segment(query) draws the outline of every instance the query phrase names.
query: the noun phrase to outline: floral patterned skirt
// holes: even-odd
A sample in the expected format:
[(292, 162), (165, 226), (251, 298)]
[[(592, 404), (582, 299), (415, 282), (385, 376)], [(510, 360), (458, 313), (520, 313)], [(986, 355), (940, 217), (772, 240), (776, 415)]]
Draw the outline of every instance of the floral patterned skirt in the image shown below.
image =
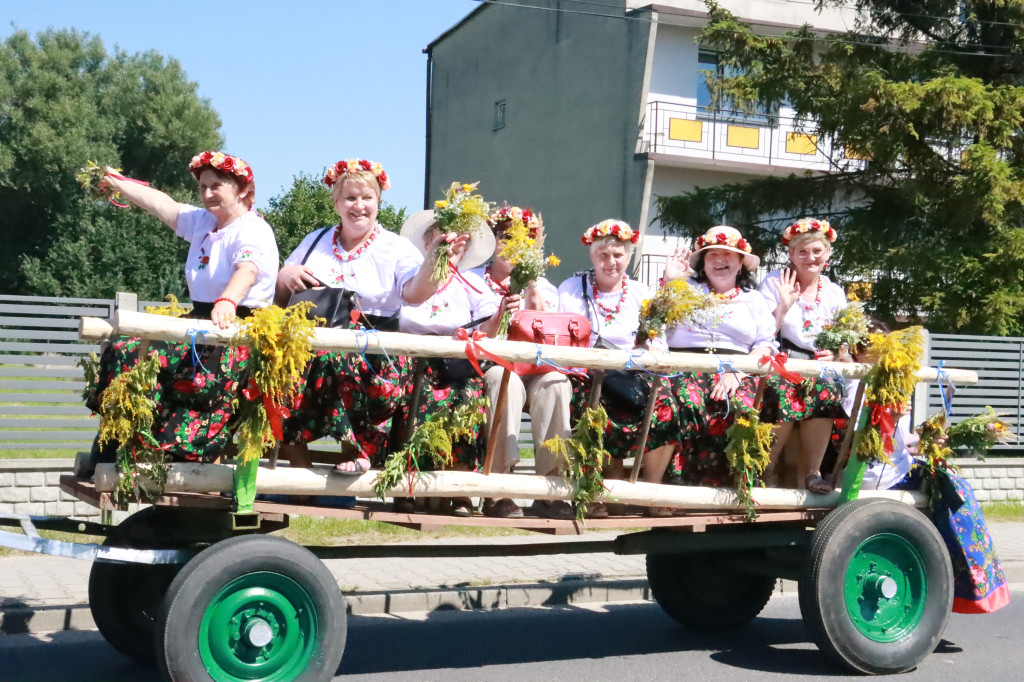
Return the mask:
[[(604, 447), (615, 459), (623, 459), (636, 456), (639, 443), (639, 437), (642, 426), (645, 407), (642, 407), (634, 413), (612, 417), (610, 410), (604, 431)], [(571, 424), (576, 424), (582, 417), (589, 402), (592, 385), (591, 376), (568, 375), (572, 389), (570, 405)], [(651, 422), (655, 422), (662, 416), (669, 417), (660, 408), (667, 400), (669, 395), (668, 380), (652, 375), (640, 374), (657, 394), (655, 408)], [(646, 453), (657, 447), (650, 442), (654, 429), (652, 425), (644, 451)], [(606, 407), (604, 394), (602, 394), (602, 405)]]
[[(448, 382), (442, 376), (442, 360), (435, 358), (425, 359), (424, 375), (415, 416), (416, 424), (421, 424), (430, 416), (445, 408), (453, 409), (459, 406), (484, 397), (485, 393), (485, 385), (482, 377), (473, 376), (465, 380)], [(483, 465), (486, 449), (484, 435), (487, 427), (480, 425), (473, 427), (473, 436), (470, 442), (460, 441), (453, 443), (453, 455), (455, 462), (472, 470)], [(407, 382), (406, 400), (402, 408), (403, 421), (409, 419), (409, 410), (411, 406), (414, 386), (411, 380)], [(421, 457), (418, 463), (421, 471), (436, 469), (429, 457)]]
[[(211, 461), (220, 456), (231, 440), (234, 429), (235, 405), (246, 378), (245, 373), (249, 354), (246, 348), (234, 349), (222, 346), (196, 345), (194, 354), (190, 343), (149, 342), (149, 352), (157, 352), (161, 368), (158, 375), (158, 384), (152, 397), (155, 403), (152, 434), (174, 461)], [(86, 396), (86, 405), (95, 412), (100, 413), (102, 393), (116, 377), (134, 367), (139, 360), (140, 338), (120, 339), (108, 346), (101, 355), (97, 383)]]
[[(652, 449), (666, 445), (675, 446), (675, 452), (666, 473), (664, 482), (679, 485), (730, 486), (734, 483), (725, 451), (727, 442), (726, 432), (736, 416), (727, 401), (711, 400), (709, 396), (715, 382), (715, 374), (684, 373), (668, 380), (670, 385), (666, 399), (657, 404), (648, 447)], [(753, 377), (743, 377), (735, 395), (746, 406), (752, 406), (756, 392), (757, 380)]]
[[(954, 576), (954, 598), (953, 611), (957, 613), (976, 614), (993, 612), (1009, 603), (1010, 595), (1004, 572), (998, 558), (982, 512), (969, 482), (953, 472), (938, 471), (934, 480), (937, 490), (932, 492), (931, 518), (943, 539), (950, 555)], [(892, 488), (902, 490), (919, 489), (928, 468), (915, 461), (910, 473)]]
[(382, 354), (366, 354), (317, 351), (308, 367), (302, 392), (284, 423), (284, 441), (288, 443), (306, 443), (325, 437), (332, 437), (343, 445), (359, 451), (377, 466), (382, 463), (387, 451), (393, 419), (403, 407), (411, 363), (409, 358), (402, 356), (388, 358)]
[(768, 379), (760, 416), (763, 421), (772, 423), (795, 422), (815, 418), (839, 419), (847, 417), (842, 403), (845, 392), (844, 383), (833, 378), (818, 378), (794, 384), (776, 375), (771, 375)]

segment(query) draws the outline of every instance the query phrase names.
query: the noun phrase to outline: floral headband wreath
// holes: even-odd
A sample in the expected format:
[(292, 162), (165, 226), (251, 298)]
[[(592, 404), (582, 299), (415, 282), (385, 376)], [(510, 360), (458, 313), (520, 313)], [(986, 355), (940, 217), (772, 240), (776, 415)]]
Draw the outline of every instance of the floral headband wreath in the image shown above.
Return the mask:
[(489, 216), (487, 222), (493, 231), (503, 222), (507, 221), (518, 222), (522, 223), (528, 230), (530, 238), (536, 238), (542, 223), (539, 215), (535, 214), (530, 209), (525, 209), (515, 206), (510, 206), (506, 203), (503, 207)]
[(197, 180), (203, 168), (209, 167), (236, 175), (250, 183), (254, 181), (252, 169), (245, 161), (238, 157), (225, 154), (218, 151), (205, 151), (192, 158), (189, 164), (189, 170)]
[(332, 187), (343, 175), (360, 171), (367, 171), (374, 175), (382, 190), (388, 190), (391, 185), (387, 174), (380, 163), (364, 159), (345, 159), (338, 162), (329, 168), (323, 180), (327, 187)]
[(752, 250), (750, 244), (737, 232), (718, 231), (713, 234), (708, 233), (699, 237), (696, 241), (696, 250), (700, 250), (711, 246), (728, 247), (749, 254)]
[(837, 237), (837, 232), (827, 221), (810, 218), (803, 218), (786, 228), (782, 235), (781, 241), (784, 246), (788, 244), (792, 239), (800, 235), (815, 232), (820, 232), (831, 243), (835, 242)]
[(583, 234), (581, 239), (582, 243), (588, 246), (592, 245), (595, 240), (607, 237), (612, 236), (622, 241), (634, 244), (638, 243), (640, 235), (638, 231), (632, 229), (627, 223), (613, 219), (611, 220), (605, 220), (587, 229)]

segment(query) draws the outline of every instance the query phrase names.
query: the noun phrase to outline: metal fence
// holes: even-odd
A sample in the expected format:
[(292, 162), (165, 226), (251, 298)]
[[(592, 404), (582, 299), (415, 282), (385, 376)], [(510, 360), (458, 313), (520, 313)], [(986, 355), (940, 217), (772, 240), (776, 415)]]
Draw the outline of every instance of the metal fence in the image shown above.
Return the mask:
[[(137, 310), (154, 303), (136, 301), (135, 295), (119, 295), (118, 299), (87, 299), (0, 295), (0, 457), (9, 450), (48, 450), (59, 456), (90, 447), (99, 422), (83, 405), (81, 394), (85, 385), (83, 372), (77, 363), (83, 356), (99, 350), (98, 345), (79, 341), (77, 330), (80, 316), (111, 317), (116, 306)], [(1018, 443), (999, 445), (994, 454), (1024, 455), (1024, 388), (1020, 382), (1024, 371), (1024, 338), (935, 334), (930, 337), (928, 364), (935, 366), (942, 362), (954, 367), (977, 370), (980, 380), (976, 386), (958, 387), (952, 405), (953, 423), (990, 407), (1007, 416), (1018, 438)], [(929, 384), (927, 391), (927, 412), (931, 414), (944, 409), (938, 384)], [(528, 418), (524, 414), (522, 448), (532, 448)]]

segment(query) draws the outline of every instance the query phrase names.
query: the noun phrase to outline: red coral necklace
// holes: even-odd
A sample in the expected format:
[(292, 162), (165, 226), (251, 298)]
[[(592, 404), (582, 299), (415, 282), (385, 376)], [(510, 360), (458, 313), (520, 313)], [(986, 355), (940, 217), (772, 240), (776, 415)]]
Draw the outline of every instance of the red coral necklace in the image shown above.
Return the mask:
[(591, 270), (592, 290), (593, 297), (600, 311), (605, 314), (603, 316), (606, 323), (611, 322), (614, 318), (621, 310), (622, 305), (627, 295), (628, 287), (628, 278), (625, 274), (622, 279), (621, 292), (618, 302), (614, 308), (605, 305), (600, 301), (596, 278), (596, 272)]

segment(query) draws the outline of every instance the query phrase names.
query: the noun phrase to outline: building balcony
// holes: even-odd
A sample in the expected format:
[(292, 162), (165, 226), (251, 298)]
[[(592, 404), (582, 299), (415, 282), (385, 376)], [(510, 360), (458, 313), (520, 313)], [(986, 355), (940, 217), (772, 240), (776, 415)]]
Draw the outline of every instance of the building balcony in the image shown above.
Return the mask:
[(855, 170), (863, 167), (865, 161), (845, 153), (843, 148), (816, 134), (811, 128), (783, 110), (777, 114), (749, 114), (743, 112), (707, 109), (689, 103), (657, 99), (649, 101), (639, 135), (637, 152), (653, 156), (656, 161), (679, 167), (725, 167), (742, 172), (782, 174), (806, 170), (824, 172)]

